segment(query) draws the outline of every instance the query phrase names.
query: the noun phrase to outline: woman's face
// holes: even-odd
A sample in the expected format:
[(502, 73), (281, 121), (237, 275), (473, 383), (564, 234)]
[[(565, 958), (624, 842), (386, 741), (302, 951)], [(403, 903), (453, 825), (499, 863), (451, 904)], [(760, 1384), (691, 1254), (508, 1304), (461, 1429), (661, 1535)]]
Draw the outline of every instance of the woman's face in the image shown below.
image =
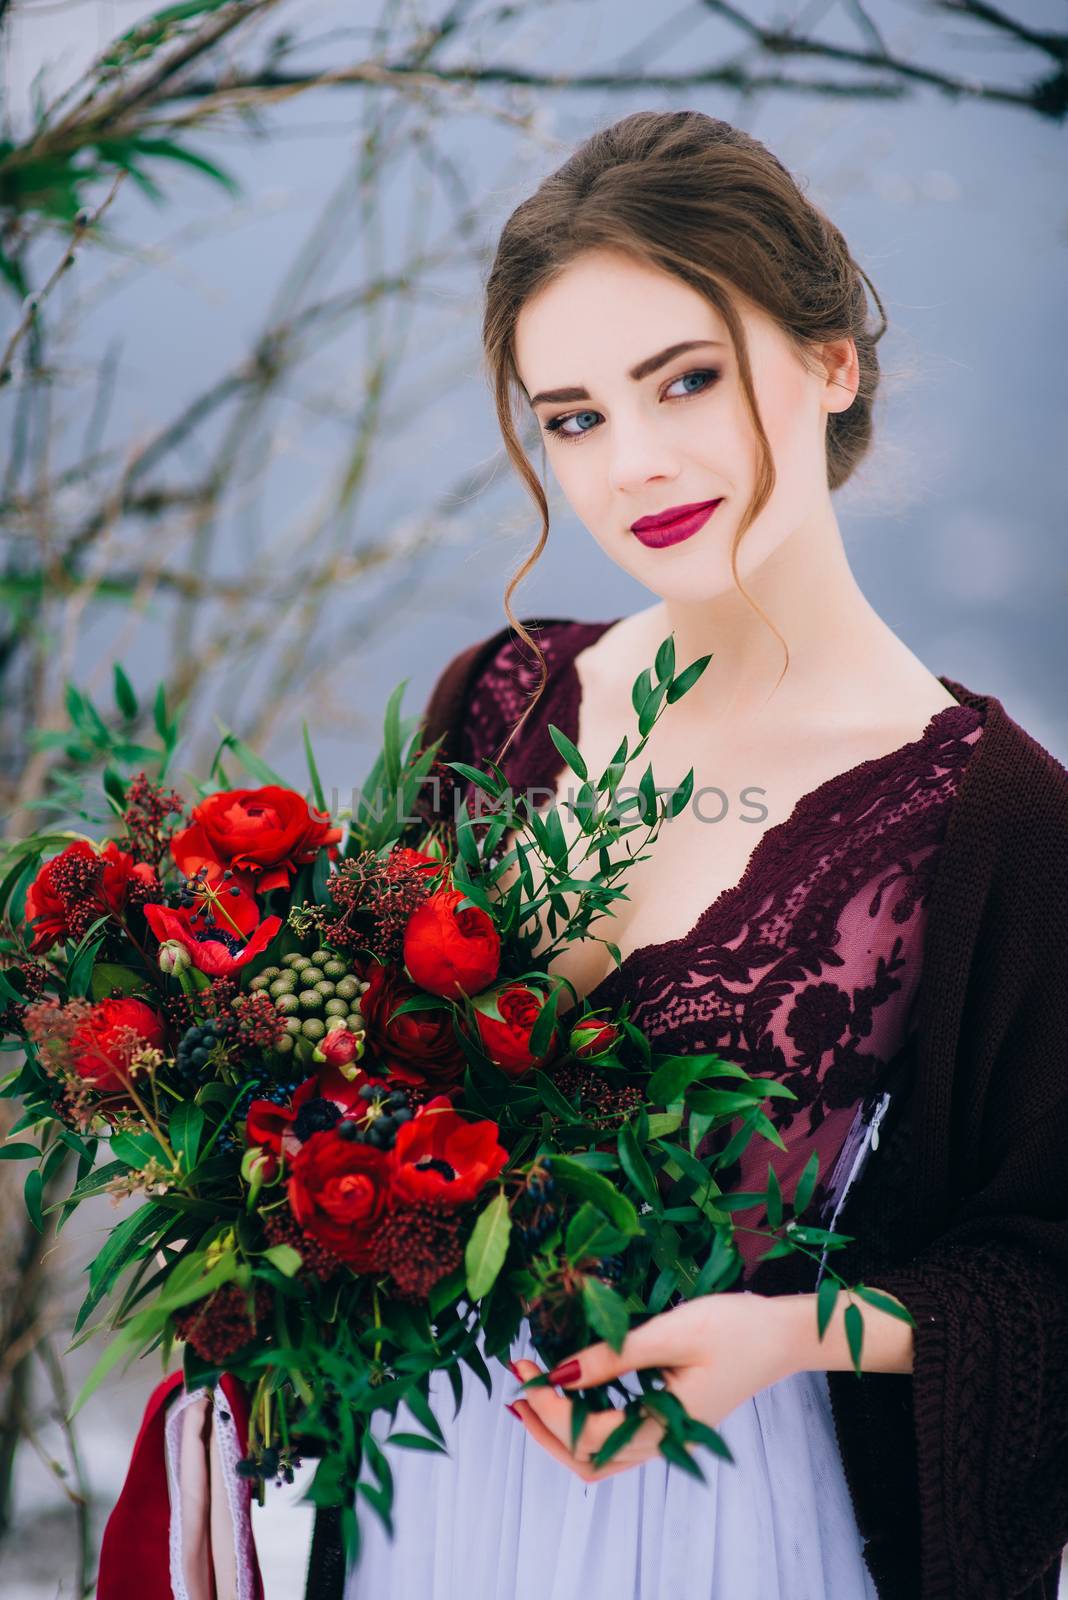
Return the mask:
[[(570, 506), (608, 556), (663, 599), (698, 602), (735, 589), (729, 558), (731, 539), (754, 489), (758, 452), (725, 324), (715, 307), (682, 280), (617, 252), (585, 252), (524, 306), (518, 318), (515, 345), (516, 368), (543, 432), (548, 462)], [(737, 566), (744, 581), (791, 535), (832, 515), (827, 484), (824, 441), (827, 412), (847, 408), (855, 389), (855, 351), (850, 340), (834, 352), (842, 360), (829, 377), (807, 371), (788, 341), (765, 315), (735, 295), (747, 338), (754, 388), (777, 474), (772, 496), (741, 542)], [(722, 499), (694, 536), (658, 549), (645, 546), (631, 529), (635, 521), (679, 506)]]

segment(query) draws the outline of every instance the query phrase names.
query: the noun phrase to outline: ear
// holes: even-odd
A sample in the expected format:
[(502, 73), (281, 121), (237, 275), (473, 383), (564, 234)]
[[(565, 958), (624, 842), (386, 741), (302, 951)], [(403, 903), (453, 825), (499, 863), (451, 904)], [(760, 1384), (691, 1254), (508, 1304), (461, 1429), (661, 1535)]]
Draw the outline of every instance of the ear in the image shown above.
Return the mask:
[(826, 383), (822, 400), (824, 408), (829, 412), (843, 412), (850, 408), (859, 386), (859, 360), (855, 343), (851, 336), (843, 339), (824, 343), (820, 348), (820, 355), (826, 374)]

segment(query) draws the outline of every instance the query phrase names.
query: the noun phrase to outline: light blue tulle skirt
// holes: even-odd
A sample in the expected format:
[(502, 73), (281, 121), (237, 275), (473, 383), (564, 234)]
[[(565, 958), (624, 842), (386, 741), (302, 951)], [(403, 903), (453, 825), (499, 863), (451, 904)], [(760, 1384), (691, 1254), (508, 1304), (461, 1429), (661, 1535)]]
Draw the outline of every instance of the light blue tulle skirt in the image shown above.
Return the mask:
[[(873, 1600), (877, 1593), (865, 1563), (834, 1431), (825, 1373), (799, 1373), (768, 1387), (735, 1409), (719, 1427), (735, 1458), (730, 1464), (701, 1448), (696, 1455), (707, 1480), (704, 1486), (660, 1458), (596, 1483), (586, 1483), (539, 1446), (504, 1406), (520, 1387), (504, 1363), (489, 1357), (493, 1394), (464, 1366), (464, 1397), (457, 1417), (446, 1375), (433, 1374), (429, 1398), (448, 1444), (449, 1456), (393, 1446), (385, 1452), (394, 1472), (394, 1541), (366, 1503), (360, 1500), (362, 1552), (348, 1576), (344, 1600), (734, 1600)], [(538, 1360), (525, 1326), (512, 1348), (512, 1358)], [(402, 1403), (392, 1429), (425, 1432)], [(373, 1431), (379, 1440), (391, 1429), (387, 1417), (378, 1417)]]
[[(430, 1402), (448, 1444), (448, 1456), (392, 1446), (385, 1450), (394, 1475), (393, 1542), (368, 1504), (360, 1500), (362, 1552), (348, 1575), (344, 1600), (878, 1600), (866, 1563), (837, 1442), (825, 1372), (801, 1372), (767, 1387), (737, 1407), (718, 1426), (735, 1459), (728, 1463), (701, 1447), (695, 1454), (707, 1481), (702, 1485), (660, 1457), (596, 1483), (586, 1483), (542, 1448), (504, 1406), (519, 1393), (519, 1384), (503, 1361), (488, 1357), (492, 1397), (471, 1370), (462, 1366), (464, 1398), (455, 1418), (453, 1391), (444, 1372), (431, 1375)], [(859, 1108), (828, 1181), (828, 1212), (820, 1221), (833, 1230), (848, 1193), (878, 1146), (878, 1128), (891, 1100), (885, 1092), (876, 1106)], [(402, 1402), (393, 1423), (382, 1414), (372, 1420), (379, 1442), (391, 1431), (425, 1431)], [(510, 1350), (513, 1360), (539, 1360), (525, 1323)], [(624, 1385), (638, 1393), (633, 1374)]]

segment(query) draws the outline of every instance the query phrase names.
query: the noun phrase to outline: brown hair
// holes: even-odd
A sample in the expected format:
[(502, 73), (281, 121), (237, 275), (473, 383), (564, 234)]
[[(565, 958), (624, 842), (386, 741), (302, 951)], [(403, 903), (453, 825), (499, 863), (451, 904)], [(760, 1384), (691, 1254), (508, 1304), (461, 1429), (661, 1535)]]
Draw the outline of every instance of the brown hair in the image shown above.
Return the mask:
[[(731, 543), (731, 568), (737, 588), (779, 638), (790, 661), (785, 639), (740, 582), (736, 556), (742, 537), (768, 501), (775, 481), (771, 450), (757, 409), (745, 335), (731, 292), (738, 291), (775, 322), (810, 367), (815, 344), (853, 337), (859, 358), (860, 386), (849, 409), (828, 415), (826, 446), (828, 485), (833, 490), (845, 483), (869, 448), (872, 434), (872, 407), (880, 375), (875, 346), (888, 326), (881, 300), (836, 227), (803, 193), (794, 178), (762, 143), (730, 124), (695, 110), (636, 112), (591, 135), (508, 216), (485, 287), (483, 345), (505, 449), (540, 511), (542, 527), (535, 547), (510, 579), (503, 602), (510, 624), (539, 657), (540, 683), (504, 750), (532, 711), (548, 680), (544, 655), (511, 609), (511, 596), (545, 548), (549, 523), (547, 497), (515, 430), (525, 396), (514, 362), (514, 332), (522, 306), (581, 253), (596, 248), (617, 250), (678, 277), (708, 299), (723, 316), (737, 360), (741, 384), (758, 443), (759, 461), (755, 491)], [(869, 331), (866, 283), (883, 319), (875, 333)]]

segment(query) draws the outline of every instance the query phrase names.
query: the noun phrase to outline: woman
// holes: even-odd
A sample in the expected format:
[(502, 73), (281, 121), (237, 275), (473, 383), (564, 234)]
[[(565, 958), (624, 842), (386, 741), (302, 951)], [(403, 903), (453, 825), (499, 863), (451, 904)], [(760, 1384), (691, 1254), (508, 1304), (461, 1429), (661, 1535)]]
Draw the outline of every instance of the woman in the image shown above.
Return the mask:
[[(631, 1001), (634, 1018), (662, 1050), (710, 1049), (789, 1083), (798, 1098), (778, 1120), (785, 1151), (754, 1139), (739, 1159), (735, 1188), (763, 1188), (770, 1155), (787, 1193), (814, 1148), (820, 1156), (822, 1214), (855, 1240), (834, 1262), (847, 1281), (876, 1285), (910, 1310), (915, 1326), (865, 1304), (862, 1379), (850, 1372), (839, 1306), (822, 1342), (815, 1331), (816, 1261), (796, 1255), (761, 1264), (743, 1232), (741, 1291), (674, 1305), (629, 1336), (619, 1358), (601, 1343), (574, 1353), (549, 1387), (524, 1394), (495, 1360), (491, 1396), (469, 1378), (457, 1417), (444, 1382), (431, 1390), (450, 1458), (393, 1448), (395, 1540), (363, 1507), (364, 1549), (345, 1583), (346, 1600), (528, 1600), (821, 1600), (1052, 1595), (1068, 1522), (1068, 1183), (1068, 1003), (1068, 774), (988, 696), (929, 672), (865, 600), (849, 568), (831, 499), (868, 450), (879, 370), (861, 273), (841, 235), (762, 145), (729, 125), (690, 111), (635, 114), (593, 136), (507, 220), (487, 285), (483, 338), (508, 454), (542, 513), (541, 537), (504, 597), (510, 627), (458, 654), (439, 679), (425, 719), (448, 759), (500, 758), (514, 790), (541, 785), (565, 802), (569, 778), (546, 729), (561, 726), (598, 774), (633, 721), (629, 686), (671, 632), (679, 665), (711, 653), (705, 676), (655, 727), (647, 754), (662, 785), (691, 767), (708, 800), (675, 818), (628, 877), (628, 900), (553, 963), (593, 1005)], [(546, 544), (546, 494), (516, 435), (515, 401), (541, 428), (547, 462), (565, 498), (605, 554), (659, 598), (645, 611), (606, 622), (514, 618), (509, 597)], [(706, 1486), (666, 1466), (650, 1421), (605, 1469), (588, 1460), (613, 1423), (591, 1418), (571, 1452), (569, 1391), (642, 1366), (660, 1366), (690, 1410), (725, 1434), (734, 1463), (700, 1455)], [(308, 1593), (340, 1589), (321, 1525)], [(544, 1369), (526, 1332), (513, 1349), (515, 1380)], [(598, 938), (611, 938), (624, 957), (618, 970)]]

